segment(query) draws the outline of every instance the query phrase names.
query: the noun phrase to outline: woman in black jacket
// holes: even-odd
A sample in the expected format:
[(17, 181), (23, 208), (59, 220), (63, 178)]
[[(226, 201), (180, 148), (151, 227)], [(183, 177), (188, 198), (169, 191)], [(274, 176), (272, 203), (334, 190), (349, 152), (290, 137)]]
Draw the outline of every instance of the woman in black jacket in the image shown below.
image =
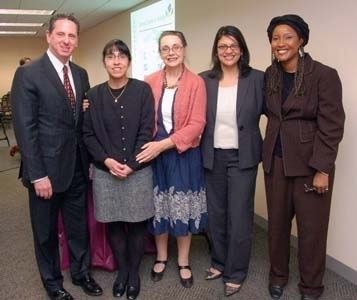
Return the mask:
[(146, 231), (146, 220), (152, 217), (154, 213), (152, 184), (152, 171), (150, 166), (138, 163), (135, 158), (143, 145), (152, 139), (154, 124), (154, 101), (150, 87), (145, 82), (127, 77), (127, 72), (131, 59), (130, 51), (125, 43), (120, 40), (111, 40), (105, 46), (103, 52), (103, 63), (109, 76), (109, 80), (92, 88), (88, 93), (90, 108), (86, 110), (84, 118), (83, 139), (93, 159), (93, 182), (94, 210), (96, 221), (108, 223), (109, 237), (114, 255), (119, 265), (118, 274), (113, 286), (113, 297), (121, 297), (126, 290), (128, 299), (134, 299), (138, 296), (140, 289), (139, 268), (144, 249), (144, 235)]

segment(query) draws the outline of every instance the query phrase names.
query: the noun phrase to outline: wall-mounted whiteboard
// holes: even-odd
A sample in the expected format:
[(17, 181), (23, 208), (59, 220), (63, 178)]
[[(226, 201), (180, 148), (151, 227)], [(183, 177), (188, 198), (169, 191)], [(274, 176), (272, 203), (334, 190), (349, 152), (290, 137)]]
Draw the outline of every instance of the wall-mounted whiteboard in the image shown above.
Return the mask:
[(161, 32), (165, 30), (175, 30), (175, 0), (162, 0), (131, 13), (131, 41), (132, 63), (132, 77), (142, 80), (145, 76), (163, 67), (158, 51), (158, 38)]

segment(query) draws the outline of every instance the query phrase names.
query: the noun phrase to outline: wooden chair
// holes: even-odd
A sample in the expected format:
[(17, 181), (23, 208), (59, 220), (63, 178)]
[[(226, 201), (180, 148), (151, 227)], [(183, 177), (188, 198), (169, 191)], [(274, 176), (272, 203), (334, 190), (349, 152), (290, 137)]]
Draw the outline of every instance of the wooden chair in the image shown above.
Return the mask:
[(2, 118), (4, 123), (10, 123), (12, 119), (12, 113), (10, 101), (10, 92), (9, 92), (5, 94), (4, 94), (1, 99), (1, 103), (0, 110), (2, 114)]
[(4, 113), (0, 112), (0, 125), (2, 129), (3, 133), (3, 135), (4, 136), (0, 137), (0, 141), (5, 140), (7, 141), (8, 146), (10, 146), (9, 138), (8, 138), (5, 125), (3, 121), (3, 114)]

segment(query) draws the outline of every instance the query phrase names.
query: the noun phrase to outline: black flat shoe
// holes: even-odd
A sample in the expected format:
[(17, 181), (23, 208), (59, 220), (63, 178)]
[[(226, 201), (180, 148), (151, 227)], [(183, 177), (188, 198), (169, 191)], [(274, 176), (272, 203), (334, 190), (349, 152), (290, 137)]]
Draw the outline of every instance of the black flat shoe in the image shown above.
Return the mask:
[(96, 282), (89, 274), (88, 274), (83, 277), (79, 279), (72, 279), (72, 283), (75, 285), (80, 286), (87, 295), (94, 296), (98, 296), (102, 295), (103, 291), (102, 289)]
[(124, 294), (126, 290), (127, 285), (125, 284), (127, 283), (119, 282), (115, 282), (113, 286), (113, 296), (116, 297), (122, 297)]
[[(191, 288), (193, 284), (193, 276), (192, 271), (189, 265), (185, 266), (179, 266), (178, 264), (178, 268), (180, 279), (180, 281), (183, 287), (187, 288)], [(184, 278), (182, 277), (180, 272), (182, 269), (186, 269), (190, 270), (191, 274), (192, 275), (188, 278)]]
[(271, 298), (275, 299), (279, 299), (282, 296), (284, 287), (283, 286), (275, 285), (269, 285), (269, 291)]
[(50, 299), (53, 300), (74, 300), (74, 299), (69, 292), (68, 292), (64, 289), (62, 288), (55, 291), (47, 291), (47, 293)]
[(301, 296), (301, 300), (316, 300), (319, 298), (317, 297), (311, 296), (303, 294)]
[(224, 287), (224, 295), (227, 297), (232, 296), (232, 295), (237, 293), (241, 290), (242, 284), (238, 285), (240, 286), (235, 287), (225, 284)]
[[(152, 281), (157, 282), (161, 280), (162, 280), (166, 267), (167, 261), (168, 260), (164, 261), (156, 260), (153, 267), (151, 271), (151, 277)], [(154, 270), (154, 266), (157, 264), (164, 264), (165, 268), (160, 272), (155, 272)]]
[(214, 280), (219, 278), (222, 277), (222, 272), (219, 272), (217, 269), (218, 273), (211, 272), (210, 269), (212, 268), (210, 268), (206, 270), (206, 273), (205, 280)]
[(139, 286), (129, 286), (128, 284), (126, 294), (127, 295), (127, 299), (131, 300), (135, 300), (138, 296), (140, 292), (140, 280), (139, 278), (138, 285)]

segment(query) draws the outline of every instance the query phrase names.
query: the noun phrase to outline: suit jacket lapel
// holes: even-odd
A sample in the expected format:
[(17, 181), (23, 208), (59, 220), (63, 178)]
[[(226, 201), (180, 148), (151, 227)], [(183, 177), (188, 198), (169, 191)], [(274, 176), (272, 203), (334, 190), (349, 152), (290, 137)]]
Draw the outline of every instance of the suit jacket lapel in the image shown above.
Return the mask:
[(207, 99), (208, 111), (210, 112), (213, 122), (215, 122), (216, 118), (217, 106), (218, 90), (219, 86), (219, 82), (217, 78), (210, 78), (211, 82), (207, 87), (207, 95), (208, 95)]
[[(291, 109), (294, 105), (295, 104), (301, 104), (301, 102), (293, 93), (293, 89), (282, 106), (282, 111), (283, 115), (286, 115)], [(311, 58), (309, 54), (306, 54), (305, 60), (305, 64), (304, 69), (305, 69), (304, 74), (304, 82), (306, 90), (307, 90), (310, 83), (309, 79), (308, 78), (310, 73), (312, 73), (312, 67), (313, 69), (312, 63), (313, 63)]]
[(73, 114), (72, 111), (68, 97), (65, 90), (62, 82), (56, 70), (49, 59), (46, 53), (43, 57), (45, 72), (50, 82), (51, 82), (58, 92), (60, 97), (65, 103), (69, 113)]
[(244, 78), (245, 77), (240, 77), (238, 82), (237, 95), (236, 111), (237, 117), (238, 118), (240, 112), (245, 98), (246, 98), (246, 94), (248, 90), (249, 84), (250, 81), (248, 77)]
[(67, 98), (63, 84), (56, 70), (49, 59), (46, 53), (43, 57), (44, 69), (47, 76), (46, 76), (50, 81), (59, 93), (62, 98)]

